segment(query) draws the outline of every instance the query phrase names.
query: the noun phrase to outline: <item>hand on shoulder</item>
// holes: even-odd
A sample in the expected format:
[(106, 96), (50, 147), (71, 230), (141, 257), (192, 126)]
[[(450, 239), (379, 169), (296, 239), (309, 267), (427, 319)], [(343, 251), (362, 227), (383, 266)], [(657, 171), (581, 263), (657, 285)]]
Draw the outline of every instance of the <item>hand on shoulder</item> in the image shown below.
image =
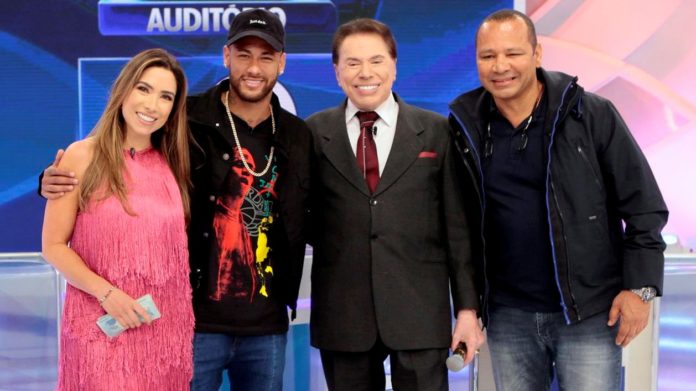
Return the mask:
[(89, 137), (82, 140), (77, 141), (71, 144), (65, 151), (62, 157), (58, 163), (57, 168), (63, 170), (68, 170), (74, 172), (77, 178), (81, 178), (92, 159), (95, 143), (94, 138)]
[(91, 137), (78, 141), (71, 144), (66, 151), (58, 150), (53, 163), (45, 169), (40, 178), (39, 191), (41, 196), (49, 200), (56, 200), (73, 191), (79, 184), (78, 178), (81, 178), (92, 159), (93, 152), (95, 143), (93, 138)]

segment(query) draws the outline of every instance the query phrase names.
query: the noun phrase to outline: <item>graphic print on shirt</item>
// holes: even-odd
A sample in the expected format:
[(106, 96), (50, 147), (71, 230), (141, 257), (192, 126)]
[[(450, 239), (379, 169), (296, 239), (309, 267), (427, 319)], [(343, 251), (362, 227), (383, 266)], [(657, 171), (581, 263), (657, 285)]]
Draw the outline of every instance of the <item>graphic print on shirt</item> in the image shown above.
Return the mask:
[[(275, 198), (274, 187), (277, 177), (275, 163), (264, 177), (255, 177), (245, 168), (241, 159), (237, 156), (225, 178), (221, 195), (217, 197), (213, 224), (216, 236), (218, 260), (217, 280), (210, 298), (216, 302), (228, 297), (253, 301), (257, 294), (268, 297), (268, 284), (273, 273), (270, 263), (270, 250), (267, 233), (273, 223), (272, 205)], [(255, 171), (257, 166), (252, 155), (246, 148), (242, 148), (243, 153), (249, 167)]]

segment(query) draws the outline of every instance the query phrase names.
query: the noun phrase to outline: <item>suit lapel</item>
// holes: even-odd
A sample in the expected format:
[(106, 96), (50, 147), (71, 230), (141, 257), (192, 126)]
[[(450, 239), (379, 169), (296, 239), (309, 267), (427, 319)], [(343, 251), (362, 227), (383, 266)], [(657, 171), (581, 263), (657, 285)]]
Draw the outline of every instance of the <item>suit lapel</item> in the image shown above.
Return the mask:
[(396, 181), (411, 165), (418, 157), (419, 152), (423, 150), (423, 144), (419, 137), (424, 130), (411, 106), (400, 100), (396, 94), (395, 95), (399, 108), (394, 139), (386, 164), (375, 193), (378, 194), (384, 191)]
[(355, 155), (350, 144), (346, 125), (345, 112), (345, 104), (331, 110), (326, 122), (327, 126), (323, 128), (321, 133), (323, 140), (323, 154), (336, 169), (345, 179), (359, 190), (366, 195), (370, 195), (369, 189), (357, 166)]

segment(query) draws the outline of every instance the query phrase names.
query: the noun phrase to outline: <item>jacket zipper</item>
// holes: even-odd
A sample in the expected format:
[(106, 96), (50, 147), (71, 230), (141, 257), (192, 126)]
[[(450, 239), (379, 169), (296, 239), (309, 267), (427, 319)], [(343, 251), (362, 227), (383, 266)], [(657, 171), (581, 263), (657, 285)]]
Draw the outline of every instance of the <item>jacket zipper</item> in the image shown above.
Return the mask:
[[(485, 202), (485, 196), (484, 179), (478, 152), (468, 131), (464, 124), (453, 110), (452, 114), (460, 126), (463, 133), (468, 141), (472, 154), (476, 170), (478, 171), (479, 177), (479, 181), (474, 180), (481, 210), (480, 233), (482, 248), (481, 255), (483, 259), (484, 289), (482, 304), (482, 310), (485, 314), (485, 320), (488, 321), (489, 317), (489, 310), (488, 301), (490, 288), (487, 276), (486, 242), (484, 234), (484, 219), (486, 207)], [(465, 155), (461, 157), (465, 160)], [(454, 140), (456, 146), (457, 145), (456, 140)], [(460, 154), (464, 152), (461, 150)]]
[(585, 163), (587, 164), (593, 175), (594, 180), (598, 187), (600, 191), (602, 190), (602, 186), (600, 182), (599, 177), (591, 163), (588, 157), (580, 145), (579, 144), (576, 148), (578, 152), (582, 158)]
[[(578, 320), (580, 320), (579, 311), (578, 313), (576, 302), (573, 294), (570, 269), (570, 265), (568, 262), (566, 275), (567, 279), (568, 291), (574, 311)], [(561, 226), (563, 226), (564, 217), (558, 201), (557, 194), (553, 181), (551, 181), (550, 184), (553, 195), (554, 203), (557, 211)], [(562, 229), (563, 234), (562, 236), (564, 243), (567, 243), (567, 237), (565, 233), (565, 229)], [(560, 279), (558, 282), (558, 287), (561, 298), (563, 301), (563, 294), (562, 290), (560, 286)], [(553, 238), (553, 231), (551, 228), (551, 234)], [(556, 274), (559, 273), (555, 268)], [(566, 319), (568, 322), (568, 317)]]
[[(561, 112), (569, 90), (574, 83), (572, 80), (564, 89), (561, 97), (561, 101), (557, 110), (552, 126), (549, 144), (547, 152), (547, 156), (546, 181), (547, 185), (546, 194), (547, 219), (549, 226), (549, 233), (551, 241), (552, 258), (554, 266), (554, 272), (557, 288), (559, 292), (562, 308), (567, 325), (571, 323), (568, 308), (561, 284), (561, 280), (558, 271), (558, 258), (551, 217), (551, 206), (549, 202), (549, 189), (553, 192), (554, 204), (558, 213), (559, 219), (562, 226), (563, 224), (563, 217), (551, 177), (551, 173), (552, 151), (557, 125), (560, 118)], [(567, 284), (571, 302), (574, 302), (570, 280), (570, 276), (567, 276)], [(563, 231), (563, 236), (562, 240), (567, 244), (567, 239), (565, 236), (565, 231)], [(567, 269), (570, 270), (570, 266), (566, 256)], [(575, 310), (577, 317), (578, 315), (577, 310)], [(574, 309), (577, 307), (573, 304)]]

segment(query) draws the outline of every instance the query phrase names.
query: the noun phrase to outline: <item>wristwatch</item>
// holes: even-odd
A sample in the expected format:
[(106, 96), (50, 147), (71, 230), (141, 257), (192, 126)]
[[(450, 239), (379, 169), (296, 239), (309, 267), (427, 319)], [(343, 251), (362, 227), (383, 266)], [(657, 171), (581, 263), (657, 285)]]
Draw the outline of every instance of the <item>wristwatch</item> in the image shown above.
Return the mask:
[(646, 286), (648, 287), (643, 287), (639, 289), (631, 289), (630, 291), (635, 294), (639, 296), (643, 302), (648, 302), (652, 300), (656, 297), (657, 292), (655, 288), (650, 286)]

